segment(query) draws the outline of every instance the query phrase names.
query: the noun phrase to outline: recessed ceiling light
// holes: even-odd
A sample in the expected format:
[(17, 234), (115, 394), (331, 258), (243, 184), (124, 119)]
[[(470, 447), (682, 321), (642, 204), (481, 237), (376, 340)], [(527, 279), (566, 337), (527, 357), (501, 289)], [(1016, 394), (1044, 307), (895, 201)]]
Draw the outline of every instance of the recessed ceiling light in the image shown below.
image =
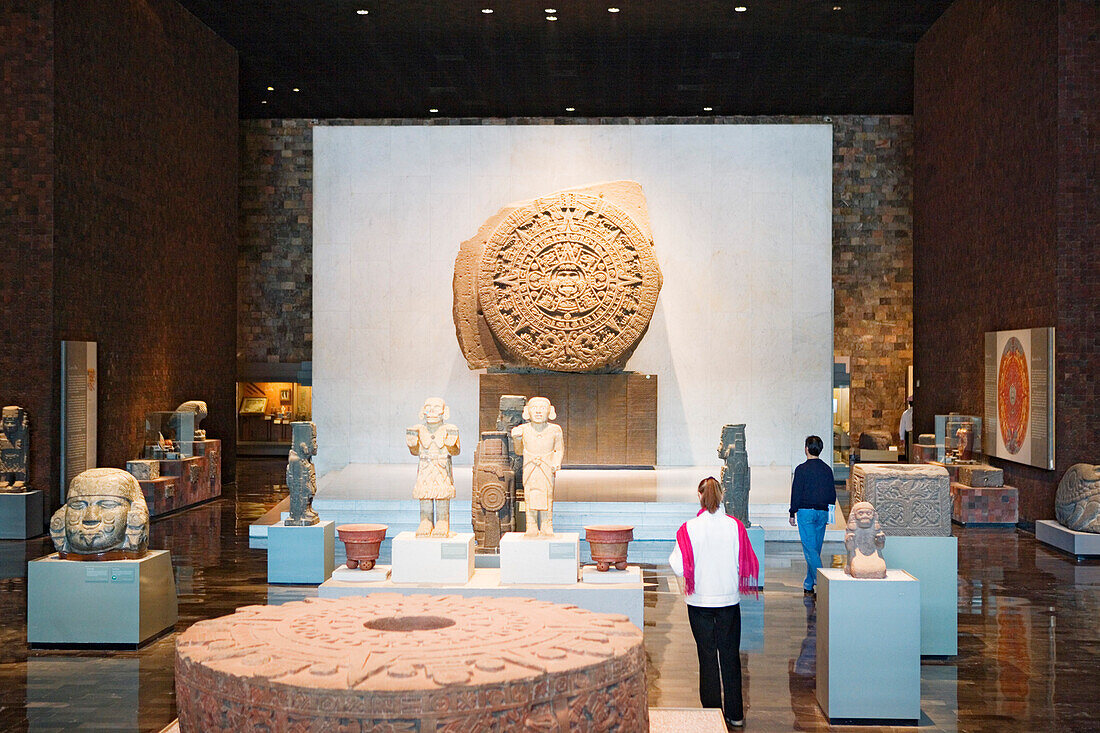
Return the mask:
[(268, 86), (267, 89), (269, 91), (274, 91), (274, 87), (272, 86)]
[(608, 10), (609, 13), (616, 13), (620, 12), (620, 9), (616, 7), (609, 7)]
[(713, 108), (708, 106), (703, 108), (703, 111), (708, 112), (714, 111), (713, 110)]
[(572, 107), (566, 107), (565, 110), (567, 112), (574, 112), (576, 108)]
[(838, 6), (833, 6), (832, 10), (835, 11), (840, 11), (842, 10), (842, 6)]
[(261, 104), (267, 104), (268, 102), (267, 100), (263, 100), (262, 99)]
[(355, 12), (359, 15), (365, 15), (369, 14), (369, 10), (365, 9), (359, 9)]
[(429, 111), (429, 113), (437, 113), (440, 111), (436, 108), (430, 108)]
[(543, 10), (545, 11), (544, 12), (549, 15), (557, 14), (557, 10), (553, 8), (547, 8)]
[(546, 15), (546, 20), (551, 22), (559, 20), (556, 16), (552, 15), (548, 15), (547, 17)]
[(480, 11), (484, 14), (491, 14), (494, 12), (492, 8), (484, 8)]
[(745, 6), (737, 6), (734, 8), (735, 12), (745, 12), (747, 11), (747, 7)]

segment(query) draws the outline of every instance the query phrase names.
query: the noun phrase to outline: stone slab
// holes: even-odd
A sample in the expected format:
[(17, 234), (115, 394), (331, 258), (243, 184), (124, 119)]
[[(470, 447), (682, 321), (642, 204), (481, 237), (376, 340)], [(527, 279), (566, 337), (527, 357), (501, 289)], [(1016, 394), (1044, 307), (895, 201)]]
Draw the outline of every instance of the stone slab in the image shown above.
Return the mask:
[(1035, 524), (1035, 535), (1039, 541), (1068, 553), (1081, 557), (1100, 556), (1100, 534), (1080, 532), (1068, 529), (1054, 520), (1037, 520)]
[(500, 542), (500, 560), (501, 580), (502, 584), (560, 584), (577, 582), (579, 567), (579, 533), (558, 532), (551, 537), (528, 537), (518, 531), (504, 534)]
[(920, 581), (903, 570), (888, 570), (886, 579), (853, 579), (840, 569), (822, 568), (817, 571), (816, 694), (818, 702), (829, 721), (869, 720), (916, 721), (920, 719)]
[(375, 567), (368, 571), (357, 569), (353, 569), (343, 566), (337, 568), (331, 573), (331, 578), (342, 582), (359, 583), (379, 582), (389, 579), (391, 572), (391, 566), (376, 565)]
[(957, 481), (965, 486), (974, 487), (1000, 487), (1004, 485), (1003, 476), (1003, 469), (984, 464), (959, 464), (957, 472)]
[(467, 582), (474, 573), (474, 533), (460, 533), (448, 538), (418, 537), (411, 530), (398, 534), (392, 541), (392, 555), (391, 580), (396, 583), (459, 584)]
[(1018, 489), (1012, 486), (992, 487), (972, 487), (954, 481), (951, 485), (952, 501), (952, 520), (965, 526), (978, 525), (1007, 525), (1014, 526), (1018, 520)]
[(595, 565), (586, 565), (581, 568), (581, 582), (587, 584), (598, 584), (602, 585), (627, 583), (642, 584), (642, 576), (641, 569), (637, 566), (628, 565), (626, 569), (621, 571), (612, 568), (605, 572), (600, 572)]
[(281, 521), (269, 527), (268, 536), (268, 583), (279, 584), (320, 584), (330, 577), (334, 569), (335, 541), (335, 521), (324, 521), (308, 526), (287, 526)]
[(374, 583), (348, 583), (331, 578), (318, 588), (318, 596), (322, 598), (336, 598), (383, 593), (455, 595), (466, 597), (522, 597), (573, 605), (595, 612), (623, 614), (640, 629), (644, 626), (643, 583), (595, 584), (577, 582), (562, 584), (501, 584), (501, 570), (494, 568), (476, 568), (468, 581), (454, 584), (415, 584), (395, 583), (392, 576), (390, 580)]
[(689, 708), (658, 708), (650, 707), (649, 712), (649, 733), (727, 733), (727, 728), (724, 722), (722, 711), (716, 708), (695, 709)]
[(178, 618), (177, 598), (170, 555), (167, 550), (153, 550), (139, 560), (91, 561), (61, 560), (54, 554), (28, 562), (27, 640), (30, 645), (67, 646), (137, 646), (175, 625)]
[(45, 533), (44, 507), (44, 495), (41, 489), (16, 493), (0, 493), (0, 539), (27, 539)]
[(931, 464), (859, 464), (853, 466), (850, 482), (852, 504), (865, 500), (875, 506), (883, 532), (888, 536), (950, 536), (952, 504), (949, 473), (945, 468)]
[(958, 539), (954, 537), (890, 537), (882, 551), (888, 568), (906, 571), (920, 581), (921, 656), (953, 656), (958, 654)]

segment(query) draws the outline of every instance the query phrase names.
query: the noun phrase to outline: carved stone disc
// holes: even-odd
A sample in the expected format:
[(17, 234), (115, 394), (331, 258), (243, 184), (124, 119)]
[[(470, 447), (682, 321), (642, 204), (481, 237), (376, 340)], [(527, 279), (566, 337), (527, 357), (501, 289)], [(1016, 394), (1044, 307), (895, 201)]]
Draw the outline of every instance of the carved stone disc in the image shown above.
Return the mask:
[(479, 264), (477, 287), (482, 314), (497, 341), (516, 363), (550, 370), (574, 372), (593, 371), (622, 364), (647, 329), (662, 282), (651, 240), (625, 211), (603, 197), (579, 192), (562, 192), (515, 209), (499, 223), (484, 245)]

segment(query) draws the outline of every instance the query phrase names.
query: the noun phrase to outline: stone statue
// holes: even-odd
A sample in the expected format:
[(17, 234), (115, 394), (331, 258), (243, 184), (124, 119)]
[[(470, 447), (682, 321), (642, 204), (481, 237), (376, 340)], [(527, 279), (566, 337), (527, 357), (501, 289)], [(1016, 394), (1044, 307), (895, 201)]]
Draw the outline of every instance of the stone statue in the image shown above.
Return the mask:
[(1100, 533), (1100, 466), (1080, 463), (1071, 466), (1063, 476), (1057, 488), (1055, 500), (1056, 518), (1061, 524), (1074, 531)]
[(459, 454), (460, 448), (458, 428), (445, 422), (449, 417), (449, 410), (442, 398), (428, 398), (419, 413), (423, 422), (406, 430), (406, 442), (411, 454), (419, 456), (417, 479), (413, 493), (414, 498), (419, 499), (421, 519), (415, 536), (450, 537), (449, 519), (450, 501), (455, 495), (452, 471), (452, 456)]
[(502, 395), (499, 401), (499, 409), (497, 419), (496, 430), (504, 432), (506, 446), (514, 476), (516, 495), (521, 501), (523, 497), (522, 472), (523, 458), (515, 450), (511, 437), (511, 430), (524, 421), (523, 412), (527, 401), (525, 396), (513, 395)]
[(746, 527), (750, 526), (748, 515), (748, 496), (750, 488), (750, 473), (745, 445), (745, 424), (726, 424), (722, 429), (718, 455), (724, 462), (721, 473), (721, 483), (724, 493), (724, 510), (742, 522)]
[(290, 495), (290, 510), (288, 518), (284, 522), (285, 526), (309, 526), (319, 523), (319, 517), (312, 508), (312, 503), (316, 490), (316, 478), (315, 469), (311, 459), (317, 454), (316, 425), (312, 422), (291, 422), (292, 438), (292, 448), (288, 455), (288, 463), (286, 471), (286, 479)]
[(882, 553), (886, 537), (880, 526), (874, 506), (868, 502), (859, 502), (852, 506), (845, 535), (845, 544), (847, 551), (847, 559), (844, 570), (846, 574), (858, 579), (880, 579), (886, 577), (886, 563)]
[(199, 428), (202, 420), (206, 418), (208, 414), (207, 404), (203, 401), (196, 400), (192, 400), (183, 403), (176, 408), (176, 412), (191, 412), (195, 414), (194, 421), (194, 440), (199, 441), (206, 439), (206, 431)]
[(0, 423), (0, 492), (9, 493), (28, 492), (27, 475), (29, 448), (29, 421), (25, 410), (17, 406), (5, 406), (2, 410), (2, 423)]
[(124, 470), (112, 468), (94, 468), (78, 474), (70, 484), (65, 504), (51, 518), (50, 535), (61, 559), (96, 560), (137, 559), (146, 555), (148, 542), (149, 511), (137, 480)]
[[(516, 453), (524, 457), (523, 470), (523, 482), (526, 505), (526, 536), (553, 536), (552, 516), (554, 484), (564, 456), (564, 442), (561, 427), (548, 421), (556, 419), (556, 412), (548, 399), (536, 396), (528, 402), (523, 411), (523, 418), (529, 421), (513, 428), (511, 434)], [(541, 528), (537, 516), (542, 513)]]
[(515, 530), (516, 478), (508, 452), (510, 434), (502, 431), (485, 431), (482, 435), (475, 453), (473, 473), (472, 518), (477, 553), (499, 553), (500, 540), (504, 533)]

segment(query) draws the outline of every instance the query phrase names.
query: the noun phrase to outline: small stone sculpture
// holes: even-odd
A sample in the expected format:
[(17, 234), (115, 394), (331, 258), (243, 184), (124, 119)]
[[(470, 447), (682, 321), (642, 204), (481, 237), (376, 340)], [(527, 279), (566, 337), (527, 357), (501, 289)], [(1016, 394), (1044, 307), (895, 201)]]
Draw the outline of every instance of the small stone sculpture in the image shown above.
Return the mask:
[(287, 526), (309, 526), (319, 523), (319, 517), (312, 508), (312, 503), (316, 490), (316, 478), (315, 469), (311, 459), (317, 454), (316, 427), (313, 422), (291, 422), (293, 446), (288, 455), (286, 479), (290, 495), (290, 510), (288, 518), (283, 522)]
[(450, 501), (455, 495), (452, 471), (452, 456), (459, 454), (460, 448), (458, 428), (445, 422), (449, 417), (449, 410), (442, 398), (428, 398), (419, 413), (423, 423), (406, 429), (406, 442), (411, 454), (420, 456), (416, 483), (413, 493), (414, 498), (419, 499), (421, 520), (415, 536), (450, 537), (449, 519)]
[(485, 431), (476, 449), (473, 472), (472, 521), (477, 553), (498, 553), (500, 540), (504, 533), (515, 530), (515, 506), (516, 502), (515, 475), (508, 452), (509, 433), (497, 431)]
[(183, 403), (176, 408), (176, 412), (190, 412), (194, 413), (194, 441), (206, 440), (206, 431), (199, 428), (202, 420), (206, 418), (208, 414), (207, 404), (203, 401), (195, 400), (191, 400)]
[(2, 423), (0, 423), (0, 492), (9, 493), (27, 492), (27, 472), (29, 449), (29, 421), (25, 410), (18, 406), (4, 406), (2, 410)]
[(1071, 530), (1082, 532), (1100, 533), (1100, 466), (1080, 463), (1071, 466), (1062, 477), (1056, 492), (1055, 503), (1056, 517), (1059, 522)]
[[(513, 428), (511, 434), (516, 453), (523, 456), (523, 482), (526, 505), (526, 536), (553, 536), (552, 513), (554, 484), (564, 456), (564, 442), (561, 427), (548, 421), (556, 419), (556, 413), (548, 398), (536, 397), (529, 400), (523, 411), (523, 418), (529, 421)], [(542, 515), (541, 528), (538, 520), (540, 511)]]
[(597, 564), (597, 572), (608, 572), (613, 565), (618, 570), (623, 571), (627, 569), (628, 546), (633, 537), (633, 525), (589, 525), (584, 527), (585, 531), (585, 540), (589, 543), (592, 560)]
[(845, 566), (845, 573), (857, 579), (880, 579), (886, 577), (886, 563), (882, 553), (886, 537), (880, 527), (874, 506), (868, 502), (857, 502), (851, 509), (845, 536), (845, 544), (847, 551), (847, 560)]
[(50, 535), (61, 559), (89, 560), (139, 559), (147, 553), (149, 512), (137, 480), (124, 470), (112, 468), (96, 468), (79, 473), (70, 484), (65, 504), (51, 518)]
[(160, 478), (160, 461), (149, 459), (137, 459), (126, 462), (126, 470), (139, 480), (154, 480)]
[(892, 436), (888, 431), (876, 429), (866, 430), (860, 433), (858, 447), (862, 449), (883, 451), (888, 450)]
[(724, 493), (723, 503), (725, 511), (742, 522), (746, 527), (750, 526), (748, 515), (748, 496), (750, 489), (750, 473), (745, 445), (745, 424), (729, 424), (723, 426), (718, 454), (724, 462), (721, 473), (721, 483)]

